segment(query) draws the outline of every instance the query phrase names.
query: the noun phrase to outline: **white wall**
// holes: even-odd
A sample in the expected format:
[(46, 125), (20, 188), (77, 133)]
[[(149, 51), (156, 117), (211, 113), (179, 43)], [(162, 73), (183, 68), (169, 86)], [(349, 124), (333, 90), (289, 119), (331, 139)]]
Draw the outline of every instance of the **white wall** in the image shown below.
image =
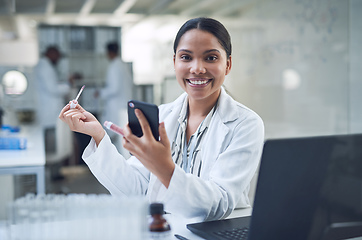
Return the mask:
[(179, 28), (188, 18), (182, 17), (173, 17), (167, 16), (165, 17), (151, 17), (147, 20), (129, 28), (123, 28), (122, 50), (123, 60), (129, 62), (133, 62), (134, 76), (134, 80), (136, 84), (148, 84), (152, 83), (159, 84), (168, 76), (174, 75), (173, 59), (173, 40)]
[[(264, 120), (266, 128), (266, 134), (267, 138), (296, 136), (345, 133), (349, 132), (349, 35), (349, 2), (336, 0), (309, 1), (308, 3), (301, 1), (277, 0), (279, 1), (262, 1), (243, 13), (242, 17), (227, 24), (233, 39), (234, 50), (233, 55), (234, 62), (232, 71), (226, 84), (229, 89), (236, 99), (258, 112)], [(283, 72), (288, 69), (292, 70), (300, 81), (293, 89), (288, 88)]]
[(37, 63), (38, 59), (38, 43), (36, 33), (36, 25), (35, 21), (23, 16), (13, 17), (6, 17), (2, 16), (4, 17), (0, 17), (0, 66), (33, 66)]
[(350, 101), (349, 105), (350, 113), (350, 126), (351, 132), (362, 132), (362, 110), (361, 106), (362, 80), (362, 21), (362, 1), (358, 0), (350, 0), (350, 28), (349, 26), (350, 34), (350, 47), (349, 51), (350, 57), (350, 74), (349, 91)]
[(15, 41), (2, 41), (0, 44), (0, 66), (33, 66), (37, 63), (38, 59), (38, 43), (34, 40), (17, 40)]

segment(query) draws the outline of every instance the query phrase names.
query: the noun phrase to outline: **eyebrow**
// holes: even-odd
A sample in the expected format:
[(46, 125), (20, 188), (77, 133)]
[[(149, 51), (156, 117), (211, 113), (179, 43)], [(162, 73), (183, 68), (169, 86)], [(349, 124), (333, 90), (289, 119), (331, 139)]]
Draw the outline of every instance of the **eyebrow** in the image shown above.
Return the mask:
[[(203, 55), (204, 54), (206, 54), (212, 52), (216, 52), (220, 53), (221, 52), (217, 49), (212, 49), (204, 51)], [(181, 49), (177, 52), (185, 52), (192, 53), (192, 51), (185, 49)]]

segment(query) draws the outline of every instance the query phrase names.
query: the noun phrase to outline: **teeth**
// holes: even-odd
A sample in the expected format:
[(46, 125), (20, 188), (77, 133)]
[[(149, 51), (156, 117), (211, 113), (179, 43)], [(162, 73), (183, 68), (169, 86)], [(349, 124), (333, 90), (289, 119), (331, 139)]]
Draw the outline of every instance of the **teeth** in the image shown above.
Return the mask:
[(205, 84), (209, 81), (207, 80), (189, 80), (190, 82), (191, 83), (195, 85), (200, 85)]

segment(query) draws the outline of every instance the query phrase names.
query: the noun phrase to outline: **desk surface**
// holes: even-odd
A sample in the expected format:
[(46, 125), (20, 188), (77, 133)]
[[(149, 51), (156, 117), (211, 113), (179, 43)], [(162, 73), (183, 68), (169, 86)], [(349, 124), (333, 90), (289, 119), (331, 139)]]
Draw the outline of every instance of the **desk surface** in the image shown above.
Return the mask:
[(45, 165), (45, 157), (44, 138), (42, 130), (39, 125), (21, 125), (19, 133), (13, 133), (10, 135), (18, 137), (23, 137), (27, 139), (27, 148), (23, 150), (0, 150), (0, 167), (6, 167), (29, 166), (36, 166)]
[[(166, 214), (165, 216), (166, 218), (169, 222), (171, 226), (172, 232), (174, 234), (178, 234), (190, 240), (202, 240), (204, 239), (194, 234), (186, 228), (186, 224), (192, 223), (194, 222), (198, 222), (197, 220), (193, 221), (189, 219), (184, 219), (177, 217), (173, 217), (172, 215)], [(228, 218), (247, 216), (251, 215), (251, 208), (246, 208), (248, 209), (238, 209), (233, 211), (233, 212)], [(5, 222), (0, 222), (0, 239), (9, 240), (10, 240), (9, 235), (9, 230), (6, 225)], [(173, 236), (173, 239), (177, 239), (177, 238)]]

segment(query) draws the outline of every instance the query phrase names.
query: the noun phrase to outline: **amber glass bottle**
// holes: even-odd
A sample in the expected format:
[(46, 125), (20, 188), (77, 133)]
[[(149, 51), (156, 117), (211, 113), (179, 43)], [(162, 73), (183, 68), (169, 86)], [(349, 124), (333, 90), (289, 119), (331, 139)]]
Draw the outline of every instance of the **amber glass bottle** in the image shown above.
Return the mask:
[(171, 229), (169, 224), (163, 215), (164, 213), (164, 207), (162, 203), (154, 203), (150, 204), (150, 211), (149, 232), (149, 239), (152, 240), (165, 240), (172, 239)]

